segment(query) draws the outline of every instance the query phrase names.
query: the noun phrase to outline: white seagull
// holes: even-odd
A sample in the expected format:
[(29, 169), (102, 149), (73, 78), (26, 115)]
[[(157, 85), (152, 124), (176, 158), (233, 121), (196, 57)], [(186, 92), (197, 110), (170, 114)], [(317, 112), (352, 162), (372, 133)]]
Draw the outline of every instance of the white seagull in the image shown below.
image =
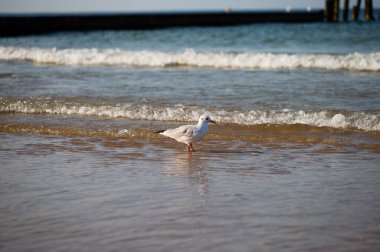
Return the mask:
[(185, 143), (186, 144), (188, 148), (188, 152), (192, 152), (195, 151), (192, 144), (194, 142), (200, 141), (207, 133), (208, 131), (208, 124), (209, 122), (213, 123), (217, 123), (211, 119), (210, 116), (206, 115), (202, 115), (199, 119), (197, 125), (184, 125), (177, 128), (164, 130), (157, 133), (174, 139), (179, 142)]

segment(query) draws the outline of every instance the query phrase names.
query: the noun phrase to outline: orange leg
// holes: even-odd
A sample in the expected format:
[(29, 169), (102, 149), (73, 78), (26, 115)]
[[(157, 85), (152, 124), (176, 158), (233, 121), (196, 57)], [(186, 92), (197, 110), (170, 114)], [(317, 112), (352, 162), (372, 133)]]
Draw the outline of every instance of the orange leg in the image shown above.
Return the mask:
[(190, 152), (194, 152), (195, 150), (193, 147), (192, 143), (190, 143), (187, 145), (189, 154)]

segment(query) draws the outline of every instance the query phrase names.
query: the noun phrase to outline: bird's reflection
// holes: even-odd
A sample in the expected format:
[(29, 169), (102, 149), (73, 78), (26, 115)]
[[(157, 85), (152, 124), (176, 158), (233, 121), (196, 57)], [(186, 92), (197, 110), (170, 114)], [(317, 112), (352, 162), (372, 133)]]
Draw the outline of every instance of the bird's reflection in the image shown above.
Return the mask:
[(207, 159), (201, 156), (195, 155), (190, 155), (187, 153), (175, 153), (172, 157), (170, 164), (166, 167), (165, 172), (168, 175), (181, 175), (185, 176), (190, 180), (188, 180), (191, 185), (194, 185), (194, 181), (197, 186), (197, 190), (198, 194), (202, 197), (206, 196), (208, 192), (208, 182), (206, 169), (207, 165)]

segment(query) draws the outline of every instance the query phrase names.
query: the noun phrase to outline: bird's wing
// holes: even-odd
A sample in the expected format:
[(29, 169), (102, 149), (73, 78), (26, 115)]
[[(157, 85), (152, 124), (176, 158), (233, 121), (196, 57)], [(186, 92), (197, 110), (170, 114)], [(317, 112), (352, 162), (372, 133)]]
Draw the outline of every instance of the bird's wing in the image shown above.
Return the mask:
[(194, 125), (186, 125), (173, 129), (169, 129), (163, 132), (162, 134), (167, 136), (173, 138), (177, 139), (181, 137), (187, 137), (191, 138), (193, 136), (196, 129), (196, 126)]

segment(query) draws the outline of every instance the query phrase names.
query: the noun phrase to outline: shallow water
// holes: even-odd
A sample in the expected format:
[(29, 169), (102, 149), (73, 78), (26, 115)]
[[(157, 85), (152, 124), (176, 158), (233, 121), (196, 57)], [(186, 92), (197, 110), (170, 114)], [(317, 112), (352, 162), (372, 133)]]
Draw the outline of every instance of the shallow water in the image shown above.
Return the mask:
[(3, 251), (48, 250), (66, 251), (71, 250), (91, 251), (95, 250), (162, 251), (182, 250), (187, 251), (227, 251), (231, 250), (248, 251), (290, 251), (301, 250), (324, 251), (376, 251), (380, 248), (379, 237), (380, 233), (379, 222), (380, 194), (377, 186), (380, 176), (378, 165), (380, 156), (372, 151), (332, 147), (327, 144), (257, 144), (236, 141), (232, 142), (207, 141), (200, 145), (198, 151), (192, 154), (186, 152), (184, 146), (167, 141), (132, 140), (120, 138), (84, 137), (68, 137), (1, 134), (0, 154), (2, 158), (1, 193), (1, 245)]
[[(58, 33), (48, 35), (0, 39), (0, 250), (9, 251), (238, 251), (380, 251), (380, 171), (379, 167), (380, 139), (380, 35), (379, 22), (338, 24), (272, 24), (229, 27), (172, 29), (149, 31), (114, 31)], [(197, 151), (189, 155), (185, 145), (159, 135), (155, 131), (196, 122), (199, 116), (206, 113), (219, 123), (211, 126), (203, 142), (194, 144)]]

